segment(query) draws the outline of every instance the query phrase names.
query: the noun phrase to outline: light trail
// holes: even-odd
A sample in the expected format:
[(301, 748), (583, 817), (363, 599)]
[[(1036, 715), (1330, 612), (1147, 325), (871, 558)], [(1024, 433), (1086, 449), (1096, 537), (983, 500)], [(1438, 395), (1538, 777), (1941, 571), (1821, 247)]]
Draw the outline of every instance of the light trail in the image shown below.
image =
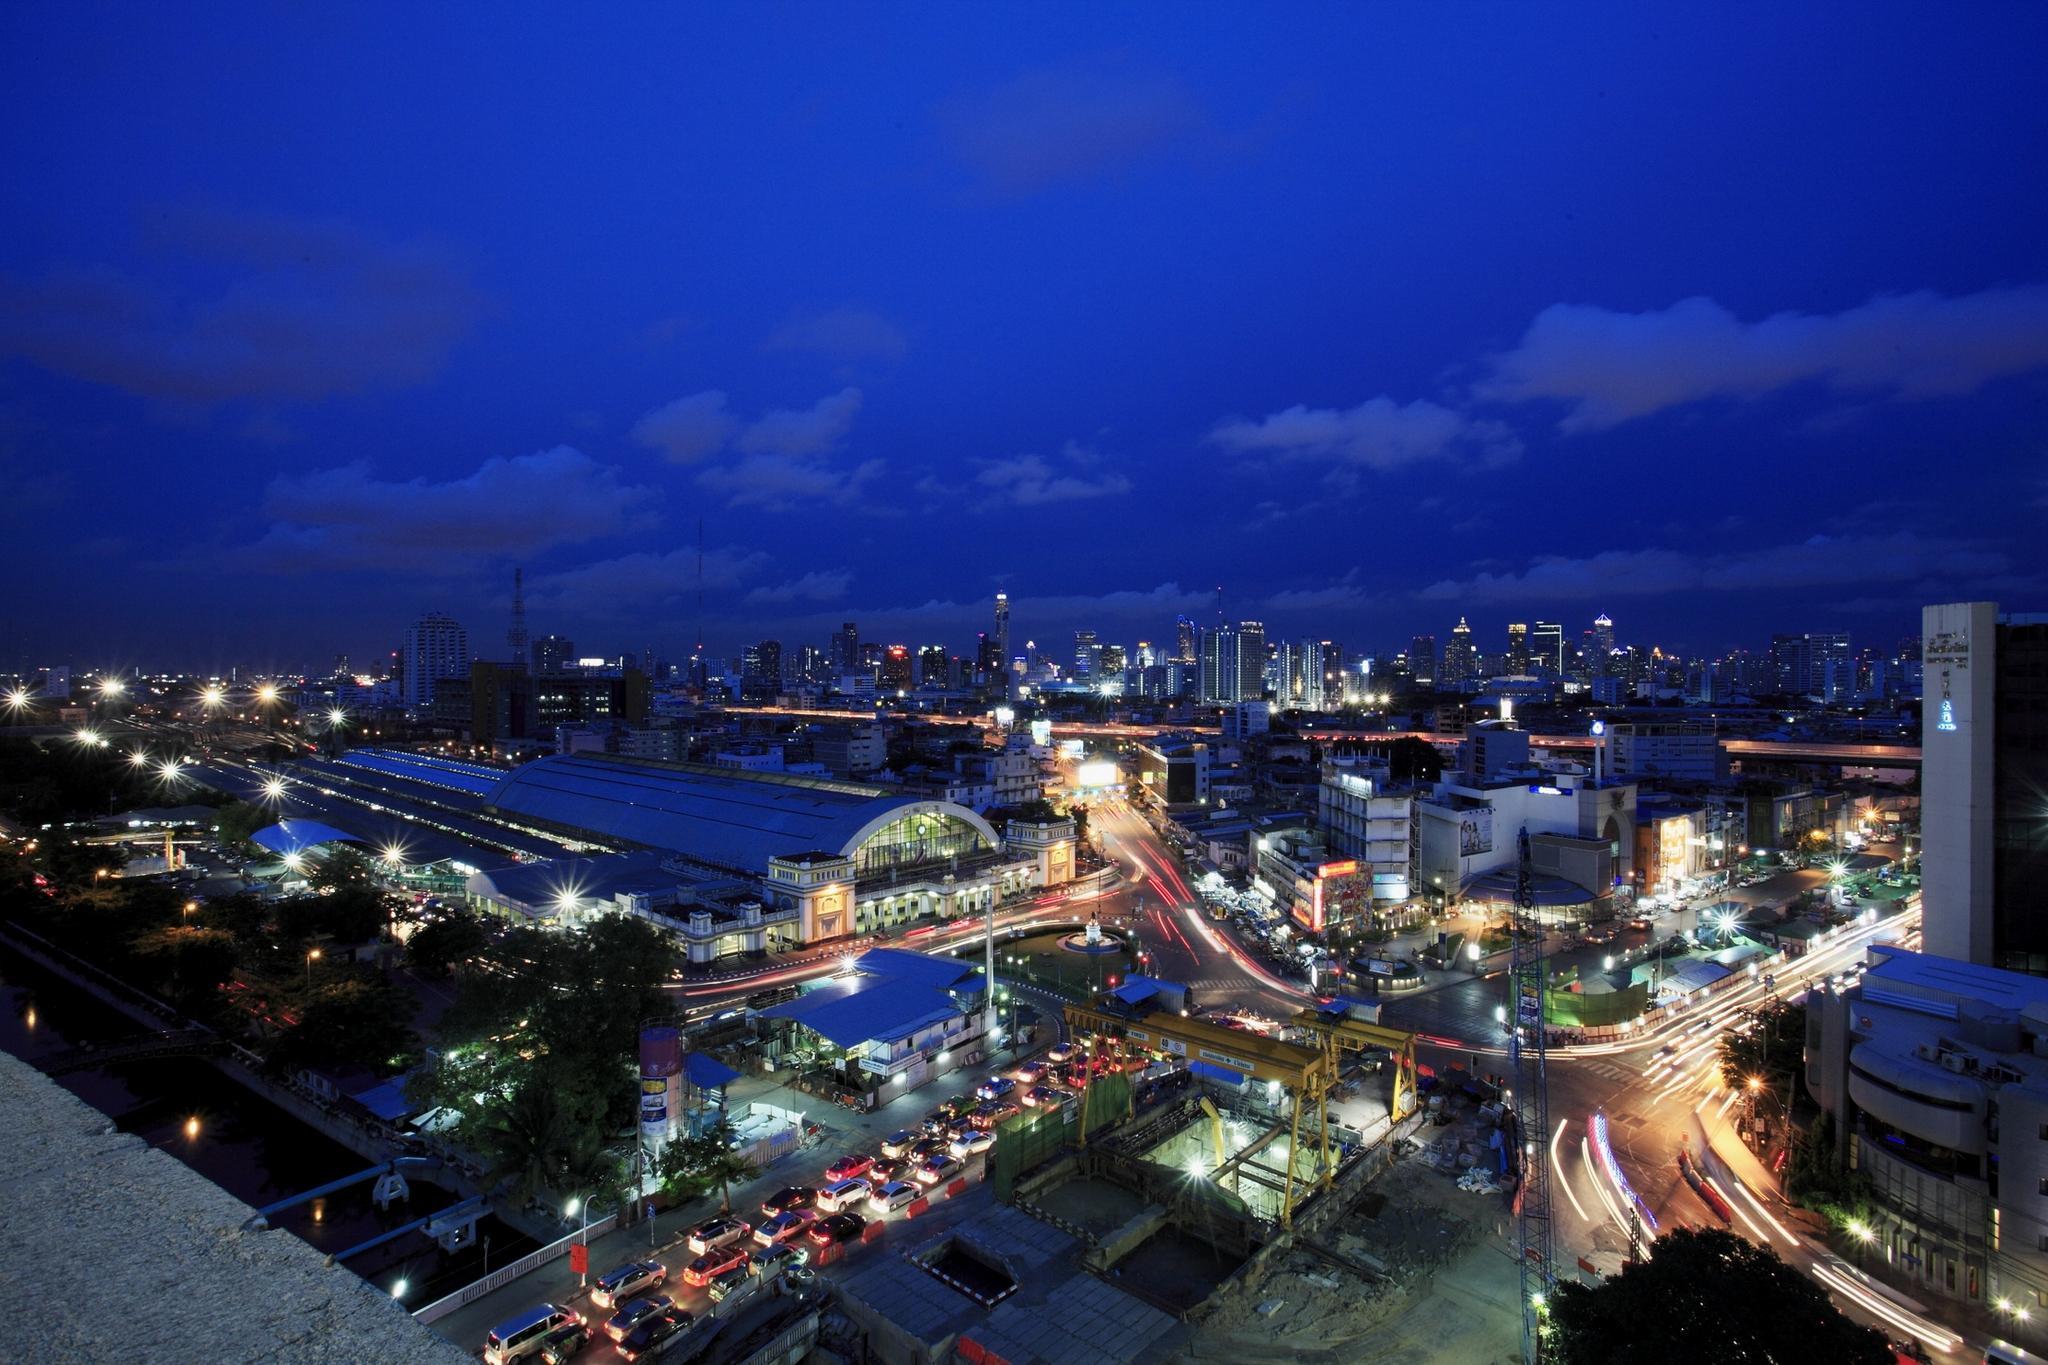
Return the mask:
[(1589, 1216), (1575, 1194), (1558, 1152), (1559, 1144), (1570, 1121), (1568, 1117), (1560, 1120), (1550, 1144), (1550, 1157), (1560, 1185), (1582, 1220), (1588, 1222), (1596, 1221)]
[(1590, 1150), (1590, 1138), (1581, 1138), (1582, 1165), (1595, 1172), (1592, 1184), (1593, 1190), (1620, 1232), (1626, 1235), (1628, 1231), (1627, 1219), (1609, 1194), (1606, 1185), (1599, 1179), (1598, 1171)]
[(1604, 1113), (1596, 1113), (1589, 1122), (1589, 1128), (1603, 1168), (1627, 1202), (1632, 1203), (1653, 1233), (1659, 1228), (1658, 1221), (1649, 1206), (1633, 1191), (1612, 1152), (1607, 1133), (1607, 1123)]
[(1848, 1298), (1865, 1311), (1899, 1328), (1931, 1349), (1944, 1354), (1952, 1353), (1962, 1346), (1962, 1339), (1948, 1328), (1918, 1316), (1869, 1291), (1825, 1264), (1817, 1262), (1809, 1269), (1812, 1276), (1823, 1284)]
[(1746, 1186), (1738, 1177), (1734, 1187), (1738, 1192), (1774, 1230), (1787, 1245), (1794, 1246), (1800, 1245), (1790, 1232), (1774, 1218), (1763, 1204)]

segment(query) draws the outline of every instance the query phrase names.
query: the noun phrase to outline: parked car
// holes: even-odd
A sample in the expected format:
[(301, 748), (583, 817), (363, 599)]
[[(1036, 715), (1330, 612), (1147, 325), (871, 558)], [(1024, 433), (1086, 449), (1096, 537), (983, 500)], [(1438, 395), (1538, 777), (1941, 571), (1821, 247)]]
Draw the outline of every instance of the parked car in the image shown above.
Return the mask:
[(632, 1362), (655, 1353), (662, 1344), (689, 1327), (692, 1317), (686, 1310), (672, 1309), (648, 1318), (618, 1343), (617, 1352), (622, 1359)]
[(665, 1265), (652, 1260), (631, 1262), (607, 1272), (599, 1277), (592, 1288), (591, 1299), (594, 1305), (603, 1309), (611, 1309), (645, 1291), (658, 1288), (665, 1282), (668, 1272)]
[(694, 1228), (690, 1233), (687, 1244), (690, 1251), (698, 1255), (744, 1240), (752, 1230), (750, 1223), (735, 1217), (723, 1216), (708, 1220)]
[(748, 1249), (743, 1245), (729, 1245), (708, 1251), (689, 1263), (685, 1268), (684, 1277), (686, 1283), (695, 1287), (703, 1287), (710, 1279), (734, 1265), (742, 1263), (749, 1257)]
[(978, 1098), (984, 1101), (998, 1100), (1016, 1089), (1016, 1082), (1008, 1077), (996, 1076), (990, 1078), (977, 1088), (976, 1094)]
[(864, 1154), (851, 1154), (838, 1159), (825, 1169), (825, 1177), (828, 1182), (837, 1182), (863, 1175), (874, 1165), (874, 1158)]
[(766, 1198), (761, 1205), (762, 1212), (770, 1214), (780, 1214), (791, 1210), (811, 1207), (815, 1203), (816, 1189), (809, 1187), (787, 1187)]
[(861, 1237), (868, 1221), (858, 1213), (840, 1212), (825, 1218), (812, 1228), (808, 1235), (808, 1240), (821, 1247), (853, 1241)]
[(881, 1145), (881, 1153), (886, 1158), (899, 1158), (904, 1156), (912, 1144), (918, 1140), (920, 1133), (909, 1130), (897, 1130), (884, 1139)]
[(774, 1246), (799, 1237), (818, 1216), (814, 1209), (805, 1208), (787, 1210), (770, 1218), (753, 1232), (753, 1241), (764, 1247)]
[(867, 1198), (873, 1187), (867, 1179), (856, 1177), (837, 1181), (818, 1192), (817, 1209), (826, 1214), (836, 1213)]
[(913, 1178), (918, 1182), (929, 1187), (946, 1182), (964, 1171), (964, 1162), (948, 1153), (932, 1156), (917, 1168)]
[(873, 1213), (879, 1215), (896, 1211), (915, 1201), (924, 1193), (914, 1183), (898, 1180), (880, 1186), (871, 1192), (868, 1198), (868, 1206)]
[(629, 1300), (621, 1306), (605, 1324), (604, 1331), (615, 1342), (622, 1341), (638, 1324), (650, 1317), (674, 1307), (674, 1300), (666, 1295), (652, 1295)]

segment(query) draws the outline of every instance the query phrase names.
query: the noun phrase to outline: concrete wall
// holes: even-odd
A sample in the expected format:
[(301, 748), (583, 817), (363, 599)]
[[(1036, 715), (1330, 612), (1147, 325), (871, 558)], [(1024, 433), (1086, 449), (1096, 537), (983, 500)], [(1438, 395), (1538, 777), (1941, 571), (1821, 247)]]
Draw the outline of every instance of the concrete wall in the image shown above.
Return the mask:
[(1991, 602), (1930, 605), (1923, 609), (1922, 856), (1925, 952), (1987, 965), (1993, 962), (1992, 843), (1994, 803), (1996, 606)]

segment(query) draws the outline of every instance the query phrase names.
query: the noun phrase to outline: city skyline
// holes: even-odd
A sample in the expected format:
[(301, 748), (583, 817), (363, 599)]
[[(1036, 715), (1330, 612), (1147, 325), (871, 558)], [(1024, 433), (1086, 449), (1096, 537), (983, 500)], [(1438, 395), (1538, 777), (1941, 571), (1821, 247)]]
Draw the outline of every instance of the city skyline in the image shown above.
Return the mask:
[[(1852, 37), (1824, 11), (1773, 16), (1767, 41), (1693, 16), (1500, 15), (1478, 35), (1391, 10), (1226, 16), (1195, 32), (1140, 11), (1043, 20), (1021, 39), (1002, 10), (953, 15), (949, 27), (817, 13), (789, 33), (707, 12), (567, 32), (540, 10), (479, 37), (453, 15), (392, 16), (346, 30), (294, 13), (203, 31), (139, 13), (110, 38), (84, 14), (27, 12), (9, 20), (8, 242), (0, 248), (0, 517), (26, 589), (0, 613), (6, 667), (48, 659), (278, 667), (383, 651), (425, 610), (454, 615), (491, 657), (522, 565), (534, 630), (665, 649), (823, 636), (847, 618), (898, 641), (970, 647), (998, 587), (1017, 599), (1017, 640), (1145, 639), (1214, 604), (1270, 634), (1390, 643), (1469, 619), (1489, 645), (1509, 621), (1618, 618), (1630, 637), (1705, 656), (1783, 629), (1908, 637), (1920, 601), (2038, 598), (2048, 271), (2038, 234), (2048, 190), (2028, 169), (2048, 122), (2029, 92), (2044, 16), (2021, 8), (1953, 16), (1865, 10)], [(89, 41), (104, 63), (83, 75), (61, 55)], [(409, 97), (360, 108), (362, 80)], [(539, 94), (525, 73), (561, 59)]]

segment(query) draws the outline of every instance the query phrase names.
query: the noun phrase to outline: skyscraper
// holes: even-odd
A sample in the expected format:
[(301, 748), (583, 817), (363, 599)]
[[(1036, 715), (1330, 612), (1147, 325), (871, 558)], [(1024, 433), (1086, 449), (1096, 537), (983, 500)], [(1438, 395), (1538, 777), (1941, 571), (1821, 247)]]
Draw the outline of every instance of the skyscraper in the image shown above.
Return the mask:
[(948, 653), (943, 645), (928, 645), (920, 648), (918, 652), (920, 682), (924, 685), (943, 687), (948, 683)]
[(857, 624), (849, 621), (843, 624), (840, 630), (834, 633), (831, 640), (831, 651), (835, 665), (844, 676), (859, 673), (861, 657)]
[(1589, 663), (1593, 676), (1606, 676), (1611, 669), (1611, 659), (1615, 646), (1614, 622), (1603, 612), (1595, 618), (1590, 636)]
[(1439, 674), (1436, 636), (1432, 635), (1419, 635), (1412, 637), (1408, 653), (1409, 672), (1418, 686), (1435, 687)]
[(1237, 631), (1227, 624), (1201, 631), (1199, 636), (1200, 698), (1206, 702), (1228, 702), (1238, 700), (1241, 679)]
[(1924, 931), (1926, 952), (2006, 969), (2048, 975), (2048, 918), (2040, 914), (2041, 887), (2048, 884), (2048, 826), (2043, 794), (2048, 791), (2048, 613), (2000, 615), (1994, 602), (1930, 605), (1923, 609), (1922, 807)]
[(1238, 668), (1238, 682), (1237, 700), (1255, 700), (1265, 695), (1268, 654), (1263, 624), (1255, 621), (1241, 621), (1237, 628)]
[(1507, 628), (1507, 646), (1505, 660), (1507, 671), (1512, 674), (1526, 674), (1530, 665), (1528, 630), (1526, 623), (1510, 623)]
[(1191, 619), (1183, 615), (1177, 618), (1176, 627), (1176, 661), (1186, 664), (1194, 664), (1197, 660), (1198, 640), (1197, 627)]
[(1853, 661), (1848, 633), (1844, 632), (1804, 632), (1773, 635), (1770, 649), (1769, 664), (1772, 690), (1788, 695), (1819, 697), (1833, 701), (1837, 692), (1845, 696), (1853, 685)]
[(405, 705), (410, 709), (431, 705), (436, 683), (443, 679), (468, 676), (470, 660), (466, 631), (459, 623), (441, 613), (427, 613), (406, 632), (404, 646), (405, 660), (403, 694)]
[(1476, 649), (1472, 642), (1472, 633), (1466, 618), (1461, 616), (1444, 648), (1439, 675), (1440, 686), (1449, 690), (1469, 690), (1478, 680), (1478, 665)]
[(891, 644), (882, 653), (879, 666), (879, 685), (884, 689), (907, 691), (914, 686), (912, 657), (908, 645)]
[(1006, 592), (998, 591), (995, 598), (995, 651), (999, 662), (995, 677), (1000, 676), (1003, 695), (1007, 699), (1011, 694), (1014, 678), (1014, 674), (1011, 668), (1010, 604)]
[(1565, 672), (1564, 637), (1561, 624), (1538, 621), (1534, 626), (1532, 636), (1532, 665), (1561, 673)]
[(1076, 630), (1075, 635), (1075, 645), (1073, 659), (1073, 677), (1080, 681), (1092, 680), (1097, 672), (1100, 648), (1095, 630)]
[(533, 672), (537, 675), (558, 674), (567, 670), (579, 656), (573, 640), (549, 633), (532, 642)]

